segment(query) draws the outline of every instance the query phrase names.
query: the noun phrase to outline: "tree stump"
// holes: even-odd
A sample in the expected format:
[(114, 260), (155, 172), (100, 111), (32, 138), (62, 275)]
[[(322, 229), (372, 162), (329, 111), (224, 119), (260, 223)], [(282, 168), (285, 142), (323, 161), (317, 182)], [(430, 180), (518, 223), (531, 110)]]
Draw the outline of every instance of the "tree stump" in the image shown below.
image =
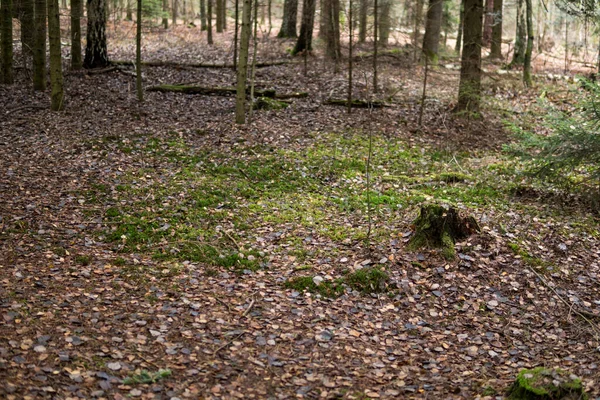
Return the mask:
[(581, 380), (575, 376), (563, 370), (557, 369), (549, 369), (542, 367), (538, 367), (530, 370), (526, 369), (519, 372), (515, 381), (507, 393), (508, 399), (515, 400), (548, 400), (587, 399)]
[(432, 204), (421, 206), (420, 215), (414, 222), (415, 231), (409, 242), (409, 247), (415, 249), (424, 247), (435, 248), (441, 248), (443, 256), (448, 259), (453, 259), (455, 256), (455, 250), (454, 245), (457, 240), (463, 239), (480, 230), (476, 220), (472, 216), (463, 217), (459, 214), (458, 210), (453, 207), (449, 207), (441, 205)]

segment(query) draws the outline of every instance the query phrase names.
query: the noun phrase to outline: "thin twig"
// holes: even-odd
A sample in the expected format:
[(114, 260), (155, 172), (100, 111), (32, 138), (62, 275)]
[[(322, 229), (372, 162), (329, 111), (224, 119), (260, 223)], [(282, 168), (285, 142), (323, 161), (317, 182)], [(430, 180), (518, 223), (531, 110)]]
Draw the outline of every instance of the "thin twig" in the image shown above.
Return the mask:
[(255, 303), (255, 299), (252, 299), (249, 305), (245, 311), (243, 312), (242, 317), (245, 317), (251, 310)]
[(246, 331), (244, 331), (231, 340), (229, 341), (225, 344), (216, 349), (213, 353), (213, 356), (217, 354), (220, 351), (229, 346), (235, 341), (241, 337), (245, 334), (246, 334)]

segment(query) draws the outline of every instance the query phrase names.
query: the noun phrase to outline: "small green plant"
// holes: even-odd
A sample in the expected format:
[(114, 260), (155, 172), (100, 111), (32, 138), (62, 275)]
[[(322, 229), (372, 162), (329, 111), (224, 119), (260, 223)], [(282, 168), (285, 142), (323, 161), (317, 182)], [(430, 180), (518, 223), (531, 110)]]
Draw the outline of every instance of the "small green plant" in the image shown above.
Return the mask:
[(172, 371), (169, 369), (160, 369), (156, 372), (151, 372), (144, 370), (138, 372), (127, 378), (123, 379), (123, 384), (127, 385), (144, 384), (149, 384), (158, 382), (158, 381), (169, 377), (172, 375)]
[(344, 282), (352, 288), (364, 294), (377, 293), (381, 293), (386, 291), (389, 277), (385, 272), (378, 268), (364, 268), (348, 274), (344, 277)]
[(75, 262), (83, 266), (87, 266), (91, 264), (92, 260), (92, 257), (89, 255), (76, 255), (75, 258)]

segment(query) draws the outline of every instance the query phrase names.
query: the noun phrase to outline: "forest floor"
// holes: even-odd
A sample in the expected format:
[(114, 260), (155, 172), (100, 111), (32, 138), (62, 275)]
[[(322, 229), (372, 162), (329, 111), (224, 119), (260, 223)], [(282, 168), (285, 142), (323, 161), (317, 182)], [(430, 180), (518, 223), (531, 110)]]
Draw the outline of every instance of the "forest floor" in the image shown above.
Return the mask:
[[(391, 99), (389, 108), (368, 110), (322, 105), (323, 99), (346, 97), (346, 68), (335, 74), (333, 65), (311, 55), (306, 76), (302, 62), (257, 69), (258, 86), (282, 92), (309, 92), (282, 111), (256, 111), (248, 126), (233, 124), (234, 98), (147, 92), (144, 104), (136, 102), (134, 79), (126, 68), (96, 75), (68, 73), (66, 77), (67, 108), (63, 113), (50, 112), (48, 94), (33, 93), (22, 69), (17, 85), (0, 88), (0, 397), (7, 398), (349, 398), (492, 398), (503, 395), (520, 369), (541, 365), (562, 368), (581, 377), (591, 396), (600, 396), (600, 235), (597, 215), (581, 196), (542, 183), (524, 174), (525, 165), (503, 147), (512, 140), (511, 123), (543, 133), (543, 108), (536, 103), (540, 93), (561, 107), (573, 99), (577, 86), (538, 79), (535, 89), (525, 90), (517, 76), (497, 74), (493, 65), (486, 65), (483, 120), (466, 120), (450, 113), (457, 91), (457, 59), (446, 59), (432, 71), (422, 128), (417, 126), (423, 67), (412, 64), (410, 51), (389, 48), (380, 60), (381, 98)], [(457, 259), (447, 261), (435, 250), (408, 250), (407, 245), (420, 205), (432, 201), (453, 204), (479, 221), (481, 232), (457, 244)], [(197, 30), (181, 26), (172, 31), (147, 33), (146, 60), (225, 62), (230, 56), (229, 36), (216, 35), (215, 47), (207, 48)], [(143, 85), (197, 83), (207, 86), (232, 86), (236, 77), (230, 69), (147, 67)], [(369, 99), (371, 60), (366, 47), (357, 49), (366, 59), (357, 62), (354, 93)], [(286, 59), (291, 42), (272, 39), (261, 46), (260, 61)], [(133, 59), (132, 42), (112, 35), (111, 59)], [(119, 32), (133, 32), (133, 25), (121, 24)]]

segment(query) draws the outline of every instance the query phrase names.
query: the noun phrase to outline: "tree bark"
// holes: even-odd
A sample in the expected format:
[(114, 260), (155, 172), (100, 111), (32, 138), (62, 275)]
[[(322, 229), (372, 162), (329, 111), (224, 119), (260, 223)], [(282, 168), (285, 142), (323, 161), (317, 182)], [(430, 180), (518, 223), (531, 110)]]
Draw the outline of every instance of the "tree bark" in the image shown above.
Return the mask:
[(390, 13), (391, 9), (391, 0), (383, 0), (380, 2), (379, 29), (378, 27), (379, 35), (379, 43), (383, 45), (383, 46), (387, 46), (389, 41), (389, 36), (391, 28), (391, 17)]
[(144, 102), (142, 83), (142, 64), (141, 51), (142, 29), (142, 0), (137, 0), (136, 30), (136, 85), (137, 97), (139, 102)]
[(418, 61), (418, 57), (420, 52), (418, 50), (418, 46), (420, 34), (420, 29), (422, 17), (423, 5), (424, 0), (416, 0), (415, 10), (414, 17), (413, 26), (414, 24), (413, 33), (413, 46), (414, 50), (413, 55), (413, 61), (416, 62)]
[(460, 3), (459, 20), (458, 27), (457, 38), (455, 46), (455, 52), (460, 56), (461, 51), (462, 47), (462, 40), (464, 24), (464, 1), (466, 0), (461, 0)]
[(227, 0), (222, 0), (221, 15), (221, 23), (223, 31), (227, 30), (227, 22), (226, 18), (227, 10)]
[(306, 51), (312, 51), (312, 41), (314, 20), (316, 8), (316, 0), (303, 0), (303, 10), (301, 27), (297, 42), (293, 50), (292, 54), (296, 55), (297, 54)]
[(524, 62), (526, 41), (526, 28), (525, 13), (524, 0), (517, 0), (516, 30), (515, 44), (513, 56), (510, 66), (516, 66), (523, 65)]
[(103, 68), (109, 65), (109, 61), (107, 49), (106, 30), (106, 14), (105, 10), (106, 0), (88, 0), (87, 6), (88, 14), (87, 33), (86, 38), (87, 40), (84, 61), (84, 68), (88, 69), (97, 68)]
[(207, 2), (207, 42), (210, 46), (211, 45), (213, 44), (213, 40), (212, 33), (213, 33), (212, 24), (213, 19), (212, 18), (212, 6), (213, 0), (206, 0)]
[(133, 21), (133, 17), (132, 4), (132, 0), (127, 0), (126, 5), (126, 20), (129, 21)]
[(237, 75), (236, 100), (236, 111), (235, 115), (237, 124), (245, 124), (245, 113), (246, 87), (248, 63), (249, 45), (251, 33), (251, 14), (252, 0), (244, 0), (242, 10), (242, 24), (241, 35), (240, 52)]
[(359, 12), (359, 27), (358, 42), (363, 44), (366, 40), (367, 32), (368, 10), (369, 3), (368, 0), (360, 0), (359, 7), (360, 7)]
[(200, 11), (201, 27), (201, 31), (203, 31), (207, 30), (207, 26), (206, 9), (206, 0), (200, 0)]
[(492, 33), (493, 19), (494, 21), (493, 14), (494, 4), (494, 0), (486, 0), (485, 7), (485, 13), (483, 33), (482, 42), (483, 46), (488, 47), (490, 46)]
[[(169, 24), (168, 19), (168, 0), (163, 0), (162, 5), (162, 10), (163, 14), (162, 19), (162, 25), (164, 29), (168, 29)], [(204, 0), (200, 0), (202, 1)]]
[(423, 52), (426, 58), (427, 57), (430, 64), (438, 64), (439, 42), (441, 29), (443, 6), (443, 0), (429, 0), (429, 6), (427, 12), (426, 28), (423, 41)]
[(0, 23), (1, 27), (0, 36), (1, 61), (0, 78), (0, 83), (7, 84), (11, 84), (14, 82), (13, 69), (13, 43), (12, 38), (13, 34), (12, 19), (12, 0), (0, 0)]
[(46, 28), (47, 14), (47, 8), (46, 0), (35, 0), (35, 45), (33, 49), (33, 86), (35, 91), (46, 91), (46, 36), (47, 32)]
[(524, 65), (523, 76), (524, 84), (528, 87), (532, 87), (531, 64), (532, 55), (534, 39), (533, 20), (532, 16), (533, 12), (532, 0), (525, 0), (526, 4), (526, 13), (527, 35), (527, 44), (524, 59)]
[(297, 31), (296, 27), (297, 23), (298, 7), (298, 0), (285, 0), (284, 3), (283, 16), (282, 25), (280, 30), (277, 36), (279, 38), (297, 38)]
[(215, 12), (216, 16), (216, 32), (218, 33), (222, 33), (223, 31), (222, 16), (223, 0), (216, 0), (216, 8)]
[(494, 0), (494, 23), (492, 29), (491, 49), (490, 56), (491, 59), (502, 59), (502, 37), (503, 15), (503, 0)]
[(340, 37), (340, 25), (339, 21), (340, 13), (340, 0), (324, 0), (324, 8), (323, 10), (325, 17), (324, 16), (325, 27), (326, 53), (327, 57), (337, 61), (341, 58)]
[[(59, 10), (58, 0), (48, 0), (47, 4), (48, 16), (48, 30), (50, 53), (50, 69), (51, 91), (51, 109), (54, 111), (63, 111), (65, 106), (64, 101), (63, 76), (62, 71), (61, 44)], [(105, 17), (104, 9), (102, 9), (102, 17)]]
[(481, 90), (481, 48), (483, 17), (483, 0), (465, 0), (464, 38), (463, 44), (458, 102), (457, 107), (457, 111), (466, 111), (470, 113), (476, 113), (479, 111)]
[(82, 67), (82, 59), (81, 36), (81, 8), (82, 0), (71, 0), (71, 70), (80, 70)]
[(21, 35), (22, 49), (23, 53), (28, 59), (32, 57), (33, 52), (34, 42), (34, 34), (33, 36), (34, 28), (34, 0), (20, 0), (20, 7), (19, 18), (21, 25)]

